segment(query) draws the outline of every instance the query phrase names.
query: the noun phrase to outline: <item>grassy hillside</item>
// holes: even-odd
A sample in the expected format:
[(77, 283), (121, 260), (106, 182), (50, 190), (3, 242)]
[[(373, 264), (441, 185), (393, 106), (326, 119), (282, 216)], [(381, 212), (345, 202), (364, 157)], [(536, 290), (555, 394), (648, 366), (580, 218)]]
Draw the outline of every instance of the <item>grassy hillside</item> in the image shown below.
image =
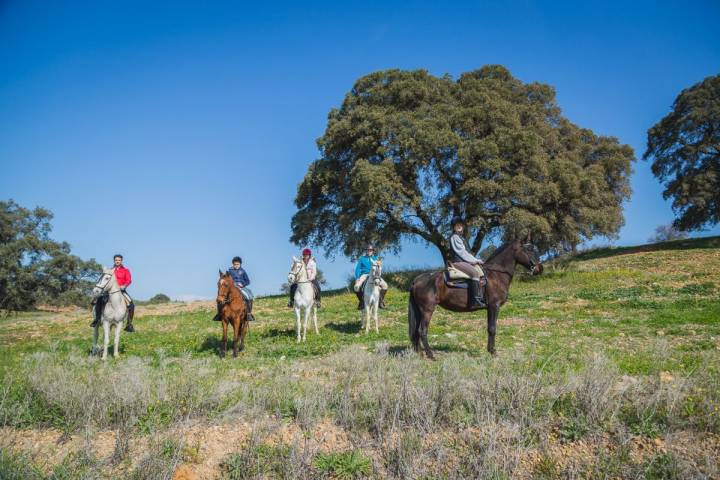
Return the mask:
[(169, 314), (167, 307), (146, 307), (137, 322), (137, 333), (121, 337), (121, 359), (102, 362), (87, 356), (91, 338), (88, 314), (24, 314), (0, 319), (0, 413), (1, 435), (0, 479), (16, 474), (21, 478), (77, 478), (133, 475), (137, 478), (160, 478), (175, 471), (184, 478), (223, 476), (230, 478), (359, 478), (363, 477), (432, 478), (703, 478), (720, 476), (717, 461), (720, 451), (720, 237), (713, 237), (630, 248), (597, 250), (554, 262), (542, 277), (517, 276), (499, 320), (496, 358), (485, 354), (485, 314), (453, 314), (438, 309), (430, 328), (430, 340), (440, 360), (431, 363), (407, 351), (407, 293), (395, 289), (388, 292), (379, 335), (361, 333), (353, 294), (338, 292), (324, 299), (319, 337), (309, 331), (307, 343), (295, 343), (294, 316), (281, 297), (259, 299), (245, 350), (238, 359), (218, 359), (220, 325), (211, 321), (212, 305), (204, 304)]

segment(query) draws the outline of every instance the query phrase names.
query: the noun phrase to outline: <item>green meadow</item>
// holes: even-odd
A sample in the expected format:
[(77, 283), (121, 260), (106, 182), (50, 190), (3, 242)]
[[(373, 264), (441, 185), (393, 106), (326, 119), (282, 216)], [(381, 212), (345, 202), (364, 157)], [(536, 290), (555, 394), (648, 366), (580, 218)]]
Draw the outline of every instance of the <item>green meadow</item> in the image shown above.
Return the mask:
[[(307, 342), (296, 343), (294, 314), (282, 296), (258, 298), (244, 351), (236, 358), (219, 358), (220, 324), (212, 321), (213, 305), (141, 307), (135, 333), (121, 335), (121, 358), (102, 361), (89, 355), (92, 333), (87, 312), (15, 314), (0, 318), (0, 447), (0, 478), (289, 478), (719, 478), (720, 435), (720, 236), (627, 248), (598, 249), (552, 261), (540, 277), (517, 274), (498, 322), (497, 357), (487, 355), (485, 313), (455, 314), (438, 309), (430, 326), (430, 341), (439, 359), (433, 363), (408, 350), (407, 291), (392, 287), (387, 296), (379, 334), (361, 332), (355, 296), (343, 289), (326, 293), (319, 314), (320, 336), (308, 329)], [(399, 285), (408, 282), (401, 271), (392, 274)]]

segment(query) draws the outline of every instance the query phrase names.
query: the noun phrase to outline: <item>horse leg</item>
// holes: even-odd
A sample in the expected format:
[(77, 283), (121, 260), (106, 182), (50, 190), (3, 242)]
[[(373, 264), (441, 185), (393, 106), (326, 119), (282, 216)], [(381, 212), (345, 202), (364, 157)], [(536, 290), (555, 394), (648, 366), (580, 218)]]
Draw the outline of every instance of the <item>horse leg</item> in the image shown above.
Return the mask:
[(123, 322), (122, 321), (115, 325), (115, 333), (114, 346), (113, 357), (118, 359), (119, 355), (119, 347), (121, 331), (122, 331)]
[(93, 344), (91, 354), (93, 356), (97, 355), (99, 352), (97, 344), (98, 343), (99, 331), (99, 324), (94, 326), (93, 331)]
[(306, 341), (307, 326), (311, 314), (312, 306), (305, 307), (304, 314), (303, 334), (302, 338), (303, 342)]
[(102, 356), (102, 360), (106, 360), (109, 345), (110, 327), (110, 323), (106, 320), (103, 318), (102, 323), (103, 321), (104, 337), (104, 344)]
[(239, 350), (241, 353), (244, 349), (244, 342), (249, 326), (249, 322), (247, 321), (242, 321), (240, 325), (240, 343)]
[(238, 316), (233, 323), (233, 332), (234, 336), (233, 341), (233, 357), (237, 358), (238, 352), (238, 342), (239, 336), (240, 326), (243, 320)]
[(375, 327), (376, 333), (379, 333), (379, 321), (378, 317), (379, 311), (379, 293), (378, 295), (378, 299), (377, 297), (376, 302), (373, 307), (373, 311), (375, 323)]
[(489, 306), (487, 312), (487, 316), (488, 322), (487, 326), (488, 336), (487, 350), (491, 355), (496, 355), (495, 344), (496, 327), (499, 310), (496, 306)]
[(223, 358), (225, 357), (226, 351), (227, 334), (228, 326), (227, 319), (223, 316), (222, 320), (223, 330), (223, 334), (221, 342), (220, 351), (220, 357)]
[(295, 304), (296, 321), (296, 325), (297, 343), (300, 343), (301, 339), (301, 318), (300, 307), (297, 306), (297, 301)]
[(317, 320), (317, 306), (315, 305), (313, 305), (313, 321), (315, 329), (316, 335), (319, 335), (319, 332)]
[(420, 326), (419, 330), (420, 338), (426, 354), (427, 358), (434, 360), (434, 355), (431, 348), (430, 348), (427, 336), (428, 334), (429, 325), (434, 309), (435, 308), (428, 310), (420, 309)]

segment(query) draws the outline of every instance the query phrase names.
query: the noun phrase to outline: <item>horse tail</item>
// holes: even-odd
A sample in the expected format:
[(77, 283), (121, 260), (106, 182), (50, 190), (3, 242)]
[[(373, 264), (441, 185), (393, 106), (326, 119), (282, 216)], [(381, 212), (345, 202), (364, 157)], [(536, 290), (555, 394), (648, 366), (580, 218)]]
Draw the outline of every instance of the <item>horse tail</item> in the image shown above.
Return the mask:
[(417, 351), (419, 349), (420, 335), (419, 329), (420, 325), (419, 322), (420, 314), (419, 309), (415, 300), (413, 290), (413, 286), (411, 286), (409, 296), (408, 314), (409, 328), (409, 336), (414, 349)]

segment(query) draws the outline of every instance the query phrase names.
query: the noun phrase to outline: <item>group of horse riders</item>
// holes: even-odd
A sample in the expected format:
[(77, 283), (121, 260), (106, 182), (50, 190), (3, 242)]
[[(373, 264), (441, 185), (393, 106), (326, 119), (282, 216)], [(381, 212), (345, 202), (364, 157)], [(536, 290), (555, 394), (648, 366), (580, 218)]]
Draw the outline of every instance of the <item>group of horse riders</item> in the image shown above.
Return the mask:
[[(449, 261), (453, 267), (468, 276), (469, 296), (469, 308), (483, 308), (485, 305), (480, 278), (483, 274), (482, 266), (483, 261), (472, 254), (464, 236), (464, 221), (457, 217), (452, 220), (452, 232), (449, 238), (450, 254)], [(378, 258), (374, 246), (370, 244), (367, 248), (365, 254), (359, 257), (355, 267), (355, 275), (354, 290), (359, 298), (358, 310), (364, 309), (363, 288), (374, 263)], [(128, 316), (125, 331), (134, 332), (132, 321), (135, 307), (132, 299), (125, 289), (132, 283), (130, 270), (123, 265), (123, 255), (115, 254), (113, 271), (127, 304)], [(247, 302), (248, 320), (253, 321), (252, 309), (254, 296), (249, 288), (250, 282), (248, 274), (242, 267), (242, 259), (236, 255), (232, 260), (232, 264), (227, 271)], [(319, 309), (321, 305), (320, 300), (321, 289), (317, 277), (317, 265), (310, 249), (306, 247), (302, 252), (302, 258), (307, 272), (308, 280), (312, 282), (315, 290), (315, 301)], [(102, 299), (97, 299), (93, 302), (94, 308), (92, 327), (96, 326), (100, 321), (102, 309)], [(388, 286), (385, 280), (380, 279), (380, 308), (385, 308), (384, 299)], [(288, 307), (292, 308), (298, 283), (293, 283), (290, 287)], [(220, 321), (221, 303), (217, 304), (218, 311), (213, 320)]]

